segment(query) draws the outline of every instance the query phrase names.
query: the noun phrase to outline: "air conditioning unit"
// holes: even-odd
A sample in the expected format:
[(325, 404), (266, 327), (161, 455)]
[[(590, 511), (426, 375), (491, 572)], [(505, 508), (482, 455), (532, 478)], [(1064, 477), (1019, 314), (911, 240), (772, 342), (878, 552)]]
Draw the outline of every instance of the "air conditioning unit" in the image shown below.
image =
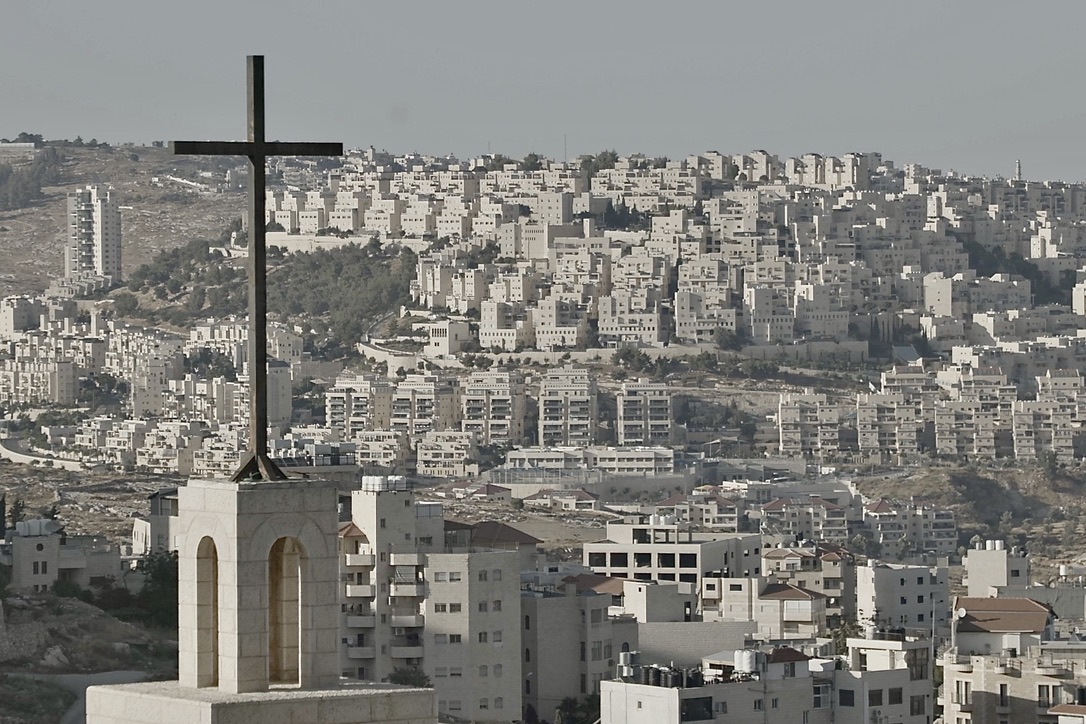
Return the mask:
[(405, 635), (406, 631), (405, 627), (393, 627), (393, 635), (400, 636)]

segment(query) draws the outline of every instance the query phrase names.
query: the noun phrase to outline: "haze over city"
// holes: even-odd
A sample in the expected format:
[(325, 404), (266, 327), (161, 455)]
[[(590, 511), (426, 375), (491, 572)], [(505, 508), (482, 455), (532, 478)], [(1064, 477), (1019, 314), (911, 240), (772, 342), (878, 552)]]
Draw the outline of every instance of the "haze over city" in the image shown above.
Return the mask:
[(1028, 179), (1082, 180), (1084, 158), (1079, 130), (1086, 121), (1086, 96), (1079, 91), (1083, 53), (1079, 33), (1086, 11), (1079, 2), (1050, 2), (1028, 13), (1012, 2), (683, 3), (673, 6), (639, 0), (607, 3), (550, 2), (517, 8), (496, 1), (449, 4), (329, 2), (308, 10), (291, 3), (218, 3), (199, 0), (178, 6), (132, 3), (11, 3), (0, 26), (0, 79), (5, 133), (38, 132), (49, 138), (96, 137), (113, 143), (181, 138), (234, 138), (244, 134), (242, 82), (234, 68), (240, 52), (266, 52), (277, 82), (269, 85), (268, 119), (270, 137), (342, 140), (348, 145), (468, 157), (491, 150), (519, 158), (531, 150), (556, 159), (605, 149), (677, 157), (715, 149), (728, 154), (763, 147), (781, 155), (878, 151), (888, 158), (975, 174), (1010, 176), (1018, 158)]

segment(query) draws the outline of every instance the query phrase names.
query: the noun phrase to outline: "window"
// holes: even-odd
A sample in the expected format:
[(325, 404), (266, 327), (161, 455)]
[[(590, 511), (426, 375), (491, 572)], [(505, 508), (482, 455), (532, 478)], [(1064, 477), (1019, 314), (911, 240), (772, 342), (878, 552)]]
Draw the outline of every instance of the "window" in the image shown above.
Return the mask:
[(772, 698), (771, 703), (771, 709), (775, 709), (779, 708), (779, 699), (777, 698)]
[(525, 648), (524, 653), (524, 661), (526, 662), (530, 662), (531, 660), (531, 654), (530, 649)]
[(501, 612), (502, 608), (502, 604), (501, 600), (495, 600), (492, 602), (491, 609), (494, 612)]
[(1007, 684), (999, 684), (999, 693), (998, 706), (1004, 707), (1009, 706), (1009, 688)]
[(48, 570), (48, 562), (44, 561), (41, 564), (41, 572), (43, 575), (47, 574)]
[(448, 667), (435, 667), (434, 674), (435, 678), (444, 678), (448, 676)]
[(434, 643), (438, 645), (443, 645), (448, 643), (448, 635), (444, 634), (434, 634)]
[(838, 691), (839, 695), (839, 699), (838, 703), (840, 706), (855, 707), (855, 694), (854, 690), (846, 689), (841, 689)]
[(433, 577), (434, 582), (447, 582), (447, 572), (435, 572)]
[(918, 576), (917, 579), (917, 584), (919, 585), (923, 585), (924, 583), (924, 577), (922, 576)]
[(489, 709), (489, 703), (487, 698), (481, 698), (479, 701), (479, 709), (484, 710)]
[(874, 707), (883, 706), (883, 689), (872, 689), (868, 691), (868, 706)]
[(602, 660), (602, 641), (593, 641), (591, 647), (591, 661), (598, 661)]
[(449, 603), (449, 613), (460, 613), (462, 610), (462, 603)]
[(32, 565), (32, 574), (35, 575), (39, 574), (39, 563), (35, 561)]
[(903, 703), (903, 689), (900, 687), (897, 687), (888, 689), (888, 705), (899, 705)]
[(1054, 706), (1060, 704), (1060, 689), (1059, 685), (1038, 685), (1038, 706), (1045, 707)]
[(531, 679), (525, 679), (524, 684), (524, 693), (531, 695)]
[(462, 642), (462, 634), (449, 634), (449, 644), (458, 644)]
[(828, 684), (823, 684), (814, 686), (813, 699), (813, 706), (815, 709), (824, 708), (828, 708), (830, 705), (830, 688)]
[(910, 716), (924, 716), (926, 713), (926, 703), (924, 695), (912, 695), (910, 698)]
[(925, 619), (925, 615), (926, 614), (920, 613), (918, 614), (917, 615), (917, 621), (922, 623)]
[(462, 678), (462, 667), (449, 667), (449, 678)]
[(907, 597), (902, 596), (901, 598), (900, 596), (900, 604), (903, 605), (907, 605)]
[(504, 702), (503, 697), (496, 697), (493, 703), (494, 709), (499, 710), (504, 709)]
[(481, 613), (486, 613), (488, 610), (488, 604), (485, 600), (478, 603), (478, 611)]
[(405, 541), (410, 541), (411, 539), (411, 534), (409, 533), (405, 533), (404, 536), (405, 537)]
[(448, 703), (448, 711), (460, 711), (462, 707), (461, 701), (457, 700), (450, 700)]
[(480, 665), (478, 673), (479, 677), (484, 678), (488, 676), (488, 669), (487, 665)]
[(502, 643), (502, 630), (492, 631), (492, 643)]
[(960, 705), (967, 705), (972, 704), (971, 693), (971, 681), (963, 680), (957, 680), (955, 683), (955, 689), (953, 703)]
[(531, 627), (530, 622), (530, 616), (526, 615), (524, 617), (524, 629), (529, 631)]
[(502, 678), (503, 668), (502, 664), (494, 664), (492, 668), (492, 673), (495, 678)]
[(434, 603), (434, 609), (435, 613), (443, 613), (447, 612), (447, 604), (443, 603)]
[(492, 572), (491, 580), (497, 582), (502, 580), (501, 569), (494, 569)]
[(763, 711), (763, 699), (755, 699), (753, 703), (753, 707), (755, 711)]
[(486, 631), (478, 633), (478, 643), (487, 643), (488, 639), (488, 635)]
[(460, 582), (462, 579), (462, 574), (459, 572), (449, 572), (449, 582)]
[(482, 570), (478, 572), (478, 580), (481, 582), (486, 582), (488, 579), (488, 574), (486, 570)]
[(796, 675), (796, 666), (795, 662), (788, 662), (784, 664), (784, 678), (794, 678)]
[(580, 661), (586, 661), (586, 644), (584, 641), (580, 641)]
[(383, 529), (386, 528), (386, 520), (385, 518), (381, 518), (379, 522), (379, 527)]

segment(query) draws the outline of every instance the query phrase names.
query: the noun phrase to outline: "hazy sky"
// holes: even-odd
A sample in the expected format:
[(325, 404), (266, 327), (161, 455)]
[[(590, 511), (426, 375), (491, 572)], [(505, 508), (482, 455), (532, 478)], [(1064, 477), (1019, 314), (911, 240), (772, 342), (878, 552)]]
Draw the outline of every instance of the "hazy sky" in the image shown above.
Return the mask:
[(415, 2), (232, 0), (50, 2), (7, 0), (0, 15), (0, 138), (25, 130), (51, 137), (94, 137), (112, 142), (244, 137), (244, 55), (266, 54), (269, 137), (284, 140), (331, 140), (401, 152), (455, 153), (463, 158), (489, 149), (519, 158), (531, 150), (552, 157), (573, 156), (606, 148), (674, 157), (711, 150), (736, 153), (761, 148), (783, 155), (877, 150), (896, 161), (976, 173), (1011, 175), (1017, 157), (1027, 178), (1085, 180), (1086, 44), (1082, 40), (1086, 3), (982, 1), (736, 2), (573, 1)]

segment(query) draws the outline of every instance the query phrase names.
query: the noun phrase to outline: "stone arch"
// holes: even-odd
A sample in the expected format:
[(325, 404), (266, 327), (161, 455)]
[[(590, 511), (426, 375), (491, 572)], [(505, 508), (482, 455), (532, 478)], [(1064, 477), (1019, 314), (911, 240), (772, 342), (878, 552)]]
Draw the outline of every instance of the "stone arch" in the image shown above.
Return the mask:
[(302, 612), (306, 556), (305, 549), (296, 537), (279, 537), (272, 545), (268, 555), (268, 640), (269, 664), (268, 681), (272, 684), (301, 684)]
[(196, 683), (197, 687), (211, 687), (218, 686), (219, 680), (219, 560), (217, 547), (212, 537), (204, 536), (198, 543), (196, 551)]

